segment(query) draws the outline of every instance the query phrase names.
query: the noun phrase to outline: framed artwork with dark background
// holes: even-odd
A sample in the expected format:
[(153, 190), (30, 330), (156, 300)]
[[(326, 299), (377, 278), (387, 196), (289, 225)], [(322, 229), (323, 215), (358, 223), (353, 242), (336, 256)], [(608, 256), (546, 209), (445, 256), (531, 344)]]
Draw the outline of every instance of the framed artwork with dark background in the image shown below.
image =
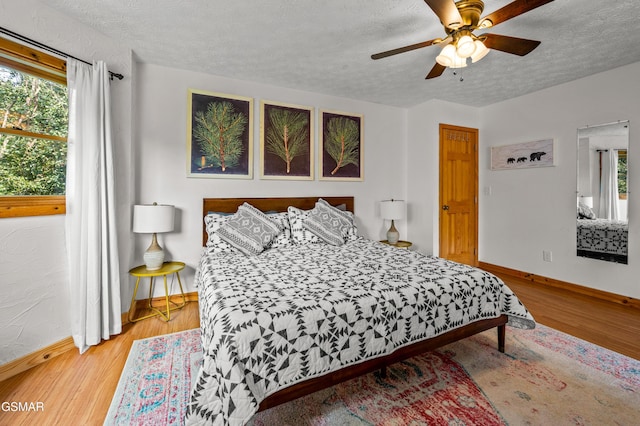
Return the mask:
[(187, 142), (187, 177), (253, 179), (253, 98), (189, 89), (188, 94)]
[(320, 128), (320, 161), (321, 167), (319, 180), (328, 180), (360, 181), (364, 180), (363, 169), (364, 150), (363, 139), (364, 128), (363, 115), (325, 110), (321, 110), (319, 114)]
[(260, 179), (314, 180), (314, 109), (310, 107), (267, 101), (261, 101), (260, 106)]

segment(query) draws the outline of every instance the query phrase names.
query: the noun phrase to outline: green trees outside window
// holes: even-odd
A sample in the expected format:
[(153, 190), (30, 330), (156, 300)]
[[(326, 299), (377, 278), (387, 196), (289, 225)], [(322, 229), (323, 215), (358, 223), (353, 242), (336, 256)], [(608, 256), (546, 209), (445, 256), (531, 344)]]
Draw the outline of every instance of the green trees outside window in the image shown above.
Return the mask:
[(0, 66), (0, 196), (23, 195), (64, 195), (65, 191), (68, 118), (68, 97), (66, 87), (48, 80), (32, 76), (4, 66)]
[(618, 192), (621, 198), (626, 198), (627, 192), (627, 150), (620, 150), (618, 154)]

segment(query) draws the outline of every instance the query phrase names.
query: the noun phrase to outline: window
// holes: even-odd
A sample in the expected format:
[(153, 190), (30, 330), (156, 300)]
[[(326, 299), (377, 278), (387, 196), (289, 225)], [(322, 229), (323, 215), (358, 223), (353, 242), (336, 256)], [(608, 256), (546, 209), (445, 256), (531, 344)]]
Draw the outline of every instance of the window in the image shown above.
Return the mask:
[(66, 87), (66, 61), (0, 37), (0, 217), (28, 216), (65, 213), (65, 191), (68, 118), (68, 97)]
[(627, 150), (618, 150), (618, 189), (619, 199), (623, 200), (627, 200)]

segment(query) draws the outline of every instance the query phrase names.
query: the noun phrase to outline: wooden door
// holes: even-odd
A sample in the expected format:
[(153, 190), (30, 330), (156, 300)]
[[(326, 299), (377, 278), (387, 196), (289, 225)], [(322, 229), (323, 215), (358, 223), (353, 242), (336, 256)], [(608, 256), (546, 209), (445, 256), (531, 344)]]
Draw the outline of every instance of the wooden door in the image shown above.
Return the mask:
[(478, 264), (477, 248), (478, 244), (478, 210), (477, 206), (478, 192), (478, 130), (476, 129), (440, 124), (440, 178), (439, 189), (440, 213), (439, 217), (440, 257), (475, 266)]

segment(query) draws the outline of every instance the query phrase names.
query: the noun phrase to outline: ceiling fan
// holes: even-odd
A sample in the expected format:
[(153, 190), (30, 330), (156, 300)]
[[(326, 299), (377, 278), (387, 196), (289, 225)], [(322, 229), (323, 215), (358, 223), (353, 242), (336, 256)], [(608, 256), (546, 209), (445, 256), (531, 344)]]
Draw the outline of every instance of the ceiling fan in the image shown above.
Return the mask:
[(375, 60), (433, 45), (443, 45), (443, 49), (436, 58), (436, 63), (425, 78), (430, 79), (440, 76), (447, 67), (454, 68), (461, 68), (467, 66), (467, 59), (471, 58), (472, 63), (479, 61), (492, 49), (521, 56), (527, 55), (539, 45), (540, 41), (519, 38), (489, 33), (475, 35), (473, 31), (487, 29), (548, 3), (554, 0), (516, 0), (481, 19), (481, 15), (484, 9), (484, 2), (480, 0), (424, 0), (439, 18), (447, 35), (444, 39), (438, 38), (378, 53), (371, 56)]

